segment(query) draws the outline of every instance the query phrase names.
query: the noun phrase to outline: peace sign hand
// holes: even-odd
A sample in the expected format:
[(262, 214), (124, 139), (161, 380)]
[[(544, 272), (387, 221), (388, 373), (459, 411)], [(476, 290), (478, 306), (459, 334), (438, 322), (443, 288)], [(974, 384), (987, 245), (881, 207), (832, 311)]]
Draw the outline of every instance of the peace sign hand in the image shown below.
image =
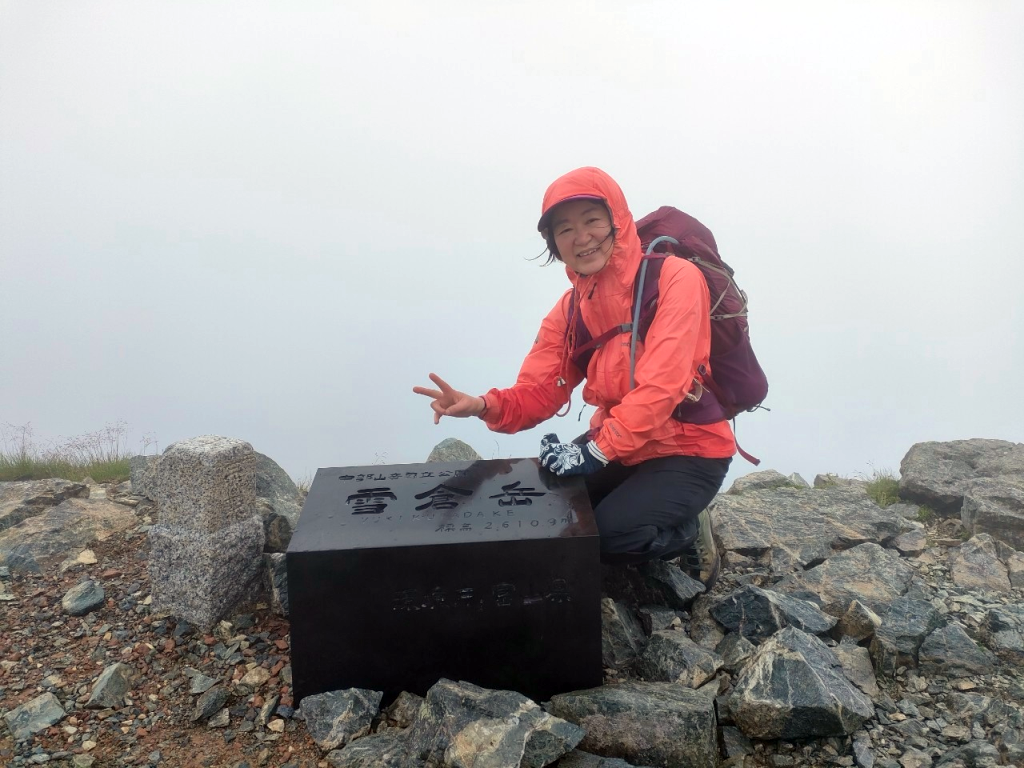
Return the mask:
[(412, 389), (414, 393), (424, 395), (432, 398), (431, 407), (434, 412), (434, 423), (439, 424), (441, 416), (447, 416), (463, 418), (480, 415), (485, 410), (485, 403), (483, 398), (471, 395), (455, 390), (437, 375), (432, 372), (429, 377), (439, 389), (434, 389), (416, 386)]

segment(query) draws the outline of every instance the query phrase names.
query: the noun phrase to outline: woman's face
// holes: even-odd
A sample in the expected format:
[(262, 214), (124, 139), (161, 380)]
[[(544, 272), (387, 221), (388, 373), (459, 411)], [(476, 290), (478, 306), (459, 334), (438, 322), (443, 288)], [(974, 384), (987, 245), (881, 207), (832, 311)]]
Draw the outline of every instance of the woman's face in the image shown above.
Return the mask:
[(559, 204), (554, 208), (551, 218), (551, 230), (559, 256), (565, 264), (580, 274), (587, 275), (595, 274), (607, 264), (613, 250), (612, 224), (608, 211), (602, 202), (595, 200), (571, 200)]

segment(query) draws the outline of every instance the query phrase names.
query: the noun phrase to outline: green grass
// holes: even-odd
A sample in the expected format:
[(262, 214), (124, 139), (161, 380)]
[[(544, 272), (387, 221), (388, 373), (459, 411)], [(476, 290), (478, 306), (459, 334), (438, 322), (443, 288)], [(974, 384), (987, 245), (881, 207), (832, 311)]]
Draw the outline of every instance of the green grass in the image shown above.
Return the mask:
[(931, 522), (935, 517), (935, 512), (929, 506), (920, 506), (917, 515), (918, 521), (926, 524)]
[[(115, 483), (130, 479), (129, 460), (131, 455), (126, 442), (127, 428), (125, 422), (119, 422), (98, 431), (67, 439), (62, 442), (41, 446), (35, 442), (30, 424), (15, 426), (8, 424), (0, 425), (0, 481), (32, 480), (53, 478), (80, 481), (89, 476), (98, 483)], [(143, 452), (155, 443), (147, 438), (143, 440)]]
[(899, 492), (899, 479), (891, 470), (884, 469), (880, 470), (874, 470), (872, 475), (868, 480), (866, 489), (870, 498), (881, 507), (887, 507), (900, 501)]

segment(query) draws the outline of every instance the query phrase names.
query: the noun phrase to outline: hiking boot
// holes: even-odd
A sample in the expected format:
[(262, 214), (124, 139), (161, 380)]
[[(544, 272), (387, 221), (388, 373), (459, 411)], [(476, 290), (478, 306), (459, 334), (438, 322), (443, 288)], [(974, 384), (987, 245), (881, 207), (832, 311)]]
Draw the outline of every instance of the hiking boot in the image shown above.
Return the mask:
[(717, 546), (714, 539), (710, 512), (705, 508), (698, 517), (698, 534), (691, 546), (681, 553), (679, 560), (679, 567), (691, 577), (699, 581), (705, 586), (706, 592), (710, 592), (716, 582), (720, 572), (721, 562)]

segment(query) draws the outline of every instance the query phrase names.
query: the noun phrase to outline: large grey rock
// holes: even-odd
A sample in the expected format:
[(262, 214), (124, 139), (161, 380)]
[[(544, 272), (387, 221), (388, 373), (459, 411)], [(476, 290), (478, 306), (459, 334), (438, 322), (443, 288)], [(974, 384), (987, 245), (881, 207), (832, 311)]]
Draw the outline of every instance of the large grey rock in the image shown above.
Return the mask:
[(973, 439), (947, 442), (927, 442), (914, 444), (902, 460), (900, 470), (900, 495), (903, 499), (927, 506), (944, 516), (960, 516), (968, 485), (978, 478), (1024, 477), (1024, 445), (999, 440)]
[(915, 572), (898, 555), (872, 543), (867, 543), (833, 555), (816, 567), (788, 576), (775, 585), (775, 591), (802, 596), (816, 595), (824, 611), (835, 617), (842, 617), (854, 599), (881, 615), (885, 613), (894, 599), (907, 591)]
[(264, 585), (270, 596), (272, 610), (279, 615), (288, 616), (289, 608), (286, 555), (282, 553), (265, 553), (263, 557), (264, 577)]
[(643, 766), (636, 766), (618, 758), (606, 758), (579, 750), (574, 750), (561, 759), (558, 763), (558, 768), (651, 768)]
[(726, 550), (762, 559), (769, 554), (772, 570), (782, 572), (804, 568), (831, 556), (836, 550), (844, 550), (865, 543), (886, 543), (907, 529), (907, 523), (900, 515), (879, 507), (870, 499), (862, 485), (821, 489), (813, 493), (793, 488), (753, 491), (737, 495), (720, 494), (712, 504), (716, 532)]
[(301, 700), (300, 705), (310, 735), (320, 748), (326, 751), (336, 749), (351, 741), (369, 733), (372, 720), (377, 714), (383, 694), (379, 692), (355, 688), (307, 696)]
[(695, 643), (681, 631), (661, 630), (652, 634), (636, 666), (637, 674), (647, 681), (676, 682), (691, 688), (698, 688), (713, 677), (724, 664), (721, 657)]
[(302, 506), (302, 500), (297, 487), (285, 471), (275, 462), (264, 454), (256, 452), (255, 480), (257, 497), (265, 531), (265, 550), (271, 552), (286, 552), (293, 532), (297, 526)]
[(713, 698), (704, 692), (696, 691), (671, 683), (631, 681), (607, 686), (553, 696), (548, 709), (552, 714), (578, 724), (586, 733), (579, 749), (603, 756), (620, 758), (636, 765), (665, 766), (687, 766), (691, 768), (714, 768), (717, 764), (716, 722)]
[(602, 628), (602, 661), (606, 668), (623, 669), (632, 665), (642, 651), (646, 641), (646, 637), (639, 623), (627, 606), (616, 602), (610, 598), (603, 598), (601, 602)]
[(105, 599), (105, 594), (101, 585), (96, 581), (89, 579), (78, 584), (71, 588), (62, 598), (62, 610), (72, 616), (82, 616), (102, 606)]
[(985, 617), (985, 628), (987, 636), (987, 644), (991, 650), (1004, 654), (1017, 663), (1024, 662), (1024, 604), (1012, 604), (989, 609)]
[(149, 531), (151, 550), (148, 562), (153, 611), (165, 611), (206, 630), (228, 613), (249, 590), (262, 569), (263, 524), (257, 515), (249, 519), (212, 533), (155, 525)]
[(87, 485), (60, 479), (47, 479), (34, 481), (0, 482), (0, 532), (28, 518), (41, 514), (49, 508), (56, 506), (69, 498), (88, 497)]
[(424, 761), (409, 753), (409, 739), (405, 732), (390, 729), (350, 741), (342, 749), (330, 751), (326, 759), (331, 768), (418, 768), (425, 765)]
[(667, 606), (673, 609), (686, 610), (691, 604), (696, 596), (704, 592), (704, 585), (691, 578), (675, 565), (661, 560), (655, 560), (638, 566), (602, 565), (602, 593), (616, 601), (635, 606), (655, 604)]
[(829, 632), (838, 620), (825, 614), (816, 606), (803, 600), (747, 584), (740, 589), (716, 600), (710, 609), (711, 615), (725, 627), (755, 641), (763, 640), (785, 626), (794, 626), (812, 634), (823, 634)]
[(987, 674), (994, 670), (995, 660), (991, 653), (979, 647), (960, 624), (954, 623), (938, 628), (925, 639), (919, 651), (919, 660), (922, 671), (930, 675), (941, 675), (947, 677), (962, 677)]
[(130, 508), (104, 499), (69, 498), (41, 514), (25, 519), (0, 533), (0, 566), (9, 567), (11, 571), (23, 571), (40, 572), (44, 564), (51, 559), (63, 558), (71, 551), (78, 551), (96, 541), (101, 541), (113, 534), (138, 525), (138, 520)]
[(837, 628), (841, 634), (859, 642), (872, 636), (881, 624), (881, 617), (858, 600), (852, 600), (846, 611), (839, 620)]
[(196, 702), (190, 720), (194, 722), (207, 720), (222, 710), (230, 695), (227, 689), (221, 686), (216, 686), (209, 689), (199, 696)]
[[(1024, 550), (1024, 469), (1020, 474), (1005, 476), (994, 479), (978, 479), (967, 483), (961, 513), (961, 519), (967, 531), (976, 534), (987, 533), (1019, 550)], [(1024, 456), (1024, 446), (1020, 446), (1020, 453)]]
[(790, 739), (852, 734), (875, 712), (871, 700), (848, 681), (836, 656), (817, 638), (793, 627), (787, 627), (765, 642), (737, 680), (728, 706), (737, 724), (748, 737), (763, 739)]
[(915, 668), (918, 664), (918, 652), (926, 637), (943, 624), (943, 618), (931, 603), (905, 595), (894, 599), (888, 612), (883, 615), (881, 625), (874, 634), (870, 648), (875, 667), (878, 673), (893, 677), (900, 666)]
[(137, 455), (129, 459), (131, 490), (134, 495), (145, 497), (153, 501), (157, 501), (157, 467), (160, 460), (160, 455)]
[(738, 632), (729, 632), (715, 648), (717, 654), (722, 658), (723, 666), (727, 671), (735, 673), (740, 671), (753, 656), (757, 647)]
[(5, 714), (4, 718), (15, 741), (28, 740), (33, 735), (59, 722), (66, 714), (58, 699), (52, 693), (46, 692)]
[(435, 446), (427, 457), (426, 463), (464, 461), (476, 461), (482, 458), (471, 446), (460, 440), (453, 438), (447, 438)]
[(961, 545), (951, 567), (951, 573), (954, 583), (961, 587), (972, 590), (1009, 591), (1011, 586), (1007, 567), (999, 558), (995, 541), (987, 534), (982, 533), (975, 536)]
[(105, 668), (94, 684), (86, 704), (86, 708), (121, 708), (124, 704), (124, 698), (130, 689), (131, 680), (133, 672), (131, 667), (122, 663), (114, 663)]
[(525, 768), (540, 768), (553, 762), (574, 748), (585, 734), (580, 728), (544, 711), (534, 702), (515, 692), (490, 690), (468, 683), (442, 679), (428, 690), (416, 720), (409, 730), (410, 753), (432, 765), (436, 764), (461, 768), (502, 768), (521, 765)]
[(850, 643), (842, 643), (831, 649), (841, 664), (843, 672), (847, 679), (864, 693), (873, 699), (879, 696), (880, 692), (869, 652), (867, 648)]
[(750, 473), (736, 479), (726, 493), (733, 494), (741, 494), (749, 491), (760, 490), (769, 490), (782, 487), (788, 488), (795, 486), (790, 478), (775, 470), (769, 469)]

